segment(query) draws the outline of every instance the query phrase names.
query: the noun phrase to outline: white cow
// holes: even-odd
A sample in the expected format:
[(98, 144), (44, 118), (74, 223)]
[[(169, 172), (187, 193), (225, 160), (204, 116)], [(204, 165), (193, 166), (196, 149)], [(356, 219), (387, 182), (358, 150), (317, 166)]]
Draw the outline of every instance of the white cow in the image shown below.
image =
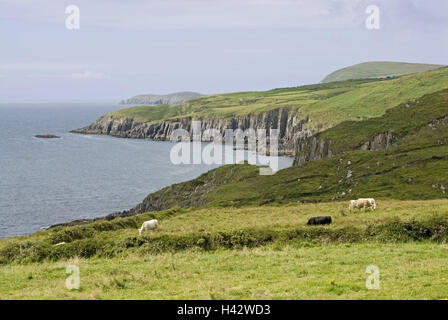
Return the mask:
[(349, 205), (349, 209), (352, 214), (355, 208), (361, 209), (361, 207), (365, 213), (366, 208), (370, 208), (371, 211), (374, 211), (376, 208), (376, 201), (372, 198), (361, 198), (357, 200), (351, 200)]
[(139, 231), (139, 235), (142, 235), (142, 233), (146, 232), (144, 231), (156, 229), (158, 228), (158, 222), (156, 219), (152, 219), (154, 220), (145, 221), (142, 225), (140, 229), (138, 229)]

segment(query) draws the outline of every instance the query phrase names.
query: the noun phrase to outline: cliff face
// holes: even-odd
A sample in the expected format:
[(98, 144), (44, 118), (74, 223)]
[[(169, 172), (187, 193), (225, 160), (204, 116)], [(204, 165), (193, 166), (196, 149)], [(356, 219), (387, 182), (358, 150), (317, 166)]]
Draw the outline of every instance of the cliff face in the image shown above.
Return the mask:
[(384, 132), (374, 137), (369, 141), (365, 142), (360, 148), (362, 150), (368, 150), (373, 151), (380, 150), (388, 148), (392, 146), (395, 146), (398, 141), (398, 137), (394, 135), (389, 132)]
[[(319, 160), (320, 159), (331, 158), (335, 152), (332, 149), (332, 140), (328, 139), (322, 139), (317, 135), (305, 140), (298, 142), (294, 161), (294, 165), (299, 166), (309, 161)], [(393, 146), (396, 146), (399, 140), (399, 137), (389, 132), (383, 132), (373, 137), (369, 140), (363, 143), (358, 147), (352, 150), (358, 150), (373, 151), (386, 149)]]
[(298, 166), (303, 164), (307, 162), (332, 157), (333, 153), (331, 150), (331, 146), (332, 140), (327, 140), (319, 139), (315, 136), (308, 139), (298, 142), (297, 146), (297, 150), (294, 161), (294, 165)]
[[(299, 113), (288, 108), (282, 108), (261, 113), (243, 116), (239, 116), (229, 119), (216, 118), (212, 117), (193, 119), (201, 122), (201, 127), (202, 131), (209, 129), (216, 129), (224, 134), (225, 129), (237, 129), (246, 130), (251, 128), (255, 130), (260, 129), (266, 129), (269, 135), (269, 129), (279, 129), (279, 153), (292, 155), (294, 154), (297, 143), (313, 135), (315, 131), (311, 129), (304, 128), (304, 125), (310, 121), (308, 117), (301, 117)], [(187, 117), (155, 123), (140, 123), (128, 118), (116, 117), (112, 115), (105, 115), (92, 124), (86, 127), (71, 132), (86, 134), (102, 134), (126, 138), (136, 138), (169, 141), (174, 130), (181, 128), (190, 132), (192, 138), (192, 117)]]

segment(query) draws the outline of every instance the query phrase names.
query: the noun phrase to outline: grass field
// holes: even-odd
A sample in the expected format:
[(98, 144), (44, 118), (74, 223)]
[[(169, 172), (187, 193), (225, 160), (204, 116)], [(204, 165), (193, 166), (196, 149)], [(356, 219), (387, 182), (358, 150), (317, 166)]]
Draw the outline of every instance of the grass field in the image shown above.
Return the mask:
[(378, 78), (390, 76), (399, 76), (416, 73), (424, 72), (443, 67), (443, 65), (419, 64), (413, 63), (391, 62), (366, 62), (337, 70), (326, 77), (322, 82), (324, 83), (336, 81), (343, 81), (351, 79), (357, 79)]
[[(120, 299), (124, 298), (147, 299), (382, 299), (440, 299), (448, 296), (448, 200), (411, 201), (379, 200), (377, 212), (357, 212), (349, 214), (346, 202), (235, 208), (176, 209), (72, 227), (60, 227), (23, 237), (10, 238), (0, 241), (0, 258), (10, 257), (0, 265), (0, 298), (5, 299)], [(67, 265), (77, 265), (80, 269), (81, 289), (69, 291), (65, 286)], [(380, 290), (368, 290), (365, 285), (367, 277), (366, 269), (371, 264), (380, 269)], [(155, 216), (160, 220), (160, 229), (138, 237), (137, 228), (141, 222)], [(332, 215), (333, 225), (321, 227), (304, 226), (309, 216)], [(65, 245), (54, 245), (64, 239)], [(13, 251), (19, 246), (23, 252)]]
[[(386, 244), (382, 243), (352, 244), (314, 244), (297, 242), (285, 245), (273, 245), (257, 248), (235, 250), (221, 249), (209, 252), (197, 250), (151, 255), (138, 255), (110, 258), (75, 259), (37, 264), (18, 265), (14, 264), (0, 267), (0, 298), (5, 299), (440, 299), (448, 297), (448, 245), (427, 242)], [(70, 265), (77, 265), (80, 269), (80, 290), (69, 290), (65, 287), (66, 269)], [(365, 285), (368, 275), (365, 270), (370, 264), (379, 267), (379, 290), (368, 290)]]

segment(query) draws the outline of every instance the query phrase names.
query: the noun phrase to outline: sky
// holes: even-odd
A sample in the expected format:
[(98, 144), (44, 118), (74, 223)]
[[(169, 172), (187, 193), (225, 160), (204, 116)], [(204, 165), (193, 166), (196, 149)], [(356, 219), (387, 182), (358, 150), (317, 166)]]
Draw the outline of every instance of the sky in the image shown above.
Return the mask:
[[(89, 101), (98, 100), (117, 101), (139, 94), (164, 94), (180, 91), (195, 91), (205, 94), (268, 89), (318, 83), (328, 74), (337, 69), (366, 61), (399, 61), (421, 63), (448, 64), (448, 1), (443, 0), (147, 0), (0, 0), (0, 101), (41, 101), (46, 100)], [(71, 30), (66, 27), (66, 8), (69, 4), (79, 7), (79, 29)], [(367, 9), (370, 5), (379, 7), (380, 29), (366, 29)]]

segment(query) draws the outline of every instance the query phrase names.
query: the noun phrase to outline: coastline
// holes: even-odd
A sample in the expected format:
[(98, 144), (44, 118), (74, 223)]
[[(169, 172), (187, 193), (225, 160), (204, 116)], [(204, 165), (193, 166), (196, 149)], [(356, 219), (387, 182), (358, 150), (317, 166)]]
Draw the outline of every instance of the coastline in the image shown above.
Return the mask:
[[(165, 210), (170, 208), (164, 206), (158, 198), (155, 202), (159, 204), (154, 206), (147, 203), (151, 201), (151, 196), (165, 189), (170, 188), (175, 185), (181, 184), (183, 182), (178, 182), (167, 186), (154, 192), (150, 193), (136, 206), (127, 210), (113, 212), (103, 216), (93, 218), (77, 219), (71, 221), (55, 224), (48, 226), (45, 230), (62, 226), (74, 226), (86, 224), (98, 221), (109, 221), (118, 218), (129, 217), (131, 216), (148, 212), (152, 212)], [(277, 156), (290, 158), (291, 160), (295, 159), (291, 153), (284, 152), (280, 152)], [(270, 154), (269, 150), (266, 150), (266, 156), (269, 158)], [(144, 139), (142, 138), (138, 138), (128, 137), (124, 139)], [(74, 132), (77, 130), (72, 130), (71, 133), (84, 134), (84, 133)], [(158, 141), (165, 142), (171, 142), (169, 141), (162, 140)], [(119, 137), (111, 136), (118, 139), (123, 137)], [(243, 151), (248, 151), (246, 146)], [(233, 148), (233, 150), (237, 150), (237, 148)], [(224, 166), (224, 164), (217, 168)], [(101, 135), (107, 135), (105, 134), (98, 134)], [(198, 178), (197, 176), (193, 181)], [(149, 140), (153, 139), (145, 138)], [(256, 152), (258, 153), (258, 149)]]

